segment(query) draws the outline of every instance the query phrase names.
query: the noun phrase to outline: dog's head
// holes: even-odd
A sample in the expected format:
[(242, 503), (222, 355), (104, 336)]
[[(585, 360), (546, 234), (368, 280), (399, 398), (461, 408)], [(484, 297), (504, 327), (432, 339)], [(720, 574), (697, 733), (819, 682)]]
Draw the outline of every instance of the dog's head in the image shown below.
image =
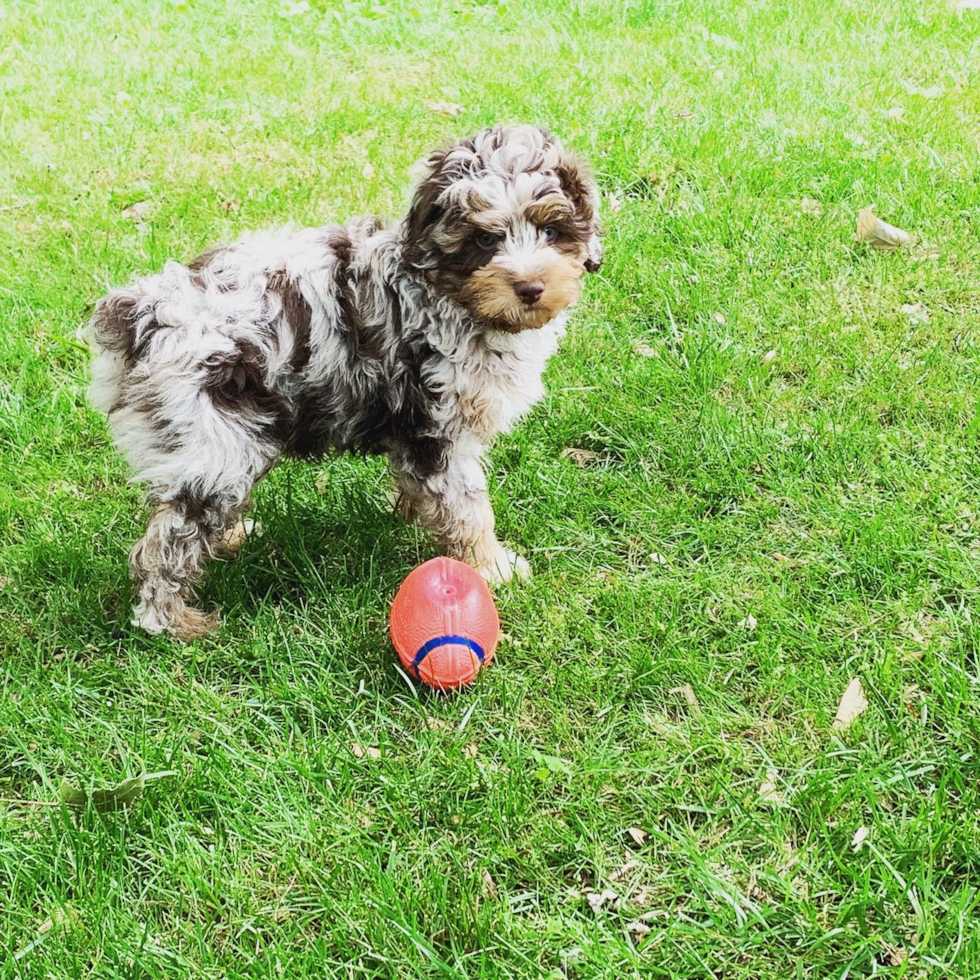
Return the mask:
[(465, 306), (473, 316), (491, 328), (513, 331), (539, 328), (579, 298), (583, 273), (597, 269), (602, 261), (596, 184), (585, 166), (544, 131), (531, 127), (497, 126), (430, 155), (425, 176), (417, 186), (404, 227), (406, 261), (424, 272), (433, 287)]

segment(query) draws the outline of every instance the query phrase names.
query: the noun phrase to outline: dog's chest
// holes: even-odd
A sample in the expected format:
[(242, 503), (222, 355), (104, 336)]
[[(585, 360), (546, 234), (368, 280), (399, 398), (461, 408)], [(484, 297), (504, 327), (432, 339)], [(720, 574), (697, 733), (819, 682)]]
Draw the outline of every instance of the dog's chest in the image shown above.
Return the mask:
[(481, 350), (479, 354), (456, 366), (455, 386), (458, 407), (466, 427), (483, 441), (497, 433), (507, 431), (544, 396), (542, 377), (547, 361), (557, 344), (557, 332), (539, 331), (532, 335), (518, 337)]

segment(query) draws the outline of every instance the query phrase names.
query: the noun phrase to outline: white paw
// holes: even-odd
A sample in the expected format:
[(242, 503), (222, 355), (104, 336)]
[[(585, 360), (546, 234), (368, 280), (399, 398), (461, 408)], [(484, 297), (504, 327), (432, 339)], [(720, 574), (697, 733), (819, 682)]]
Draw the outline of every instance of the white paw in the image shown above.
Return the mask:
[(237, 522), (234, 526), (225, 531), (215, 548), (219, 554), (232, 557), (238, 554), (248, 537), (252, 535), (262, 536), (262, 527), (253, 520), (247, 518)]
[(499, 545), (493, 558), (476, 569), (487, 583), (492, 585), (509, 582), (515, 579), (525, 581), (531, 577), (531, 568), (527, 560), (504, 545)]

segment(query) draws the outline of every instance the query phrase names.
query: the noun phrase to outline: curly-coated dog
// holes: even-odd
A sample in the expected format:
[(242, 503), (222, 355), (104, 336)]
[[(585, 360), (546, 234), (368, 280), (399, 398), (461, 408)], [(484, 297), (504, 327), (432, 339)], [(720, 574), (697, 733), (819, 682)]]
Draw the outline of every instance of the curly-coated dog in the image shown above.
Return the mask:
[(481, 458), (492, 435), (507, 429), (543, 395), (541, 375), (564, 330), (569, 311), (580, 295), (582, 276), (601, 264), (596, 185), (583, 164), (540, 128), (497, 126), (432, 153), (404, 220), (386, 229), (369, 217), (338, 226), (258, 232), (206, 253), (186, 266), (170, 261), (161, 273), (108, 293), (98, 304), (89, 328), (95, 350), (90, 398), (107, 415), (115, 441), (146, 488), (151, 512), (146, 533), (130, 553), (136, 596), (134, 624), (189, 639), (217, 622), (192, 604), (191, 585), (248, 506), (250, 491), (284, 452), (309, 457), (340, 450), (387, 454), (400, 494), (402, 512), (428, 529), (441, 547), (495, 581), (529, 575), (528, 563), (497, 541)]

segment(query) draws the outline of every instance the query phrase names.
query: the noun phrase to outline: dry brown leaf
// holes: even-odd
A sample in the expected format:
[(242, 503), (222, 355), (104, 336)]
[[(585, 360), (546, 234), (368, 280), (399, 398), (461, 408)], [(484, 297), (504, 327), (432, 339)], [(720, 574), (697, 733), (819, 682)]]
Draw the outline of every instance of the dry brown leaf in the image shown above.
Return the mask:
[(900, 966), (908, 959), (909, 953), (905, 947), (895, 947), (886, 943), (884, 948), (889, 964), (895, 966)]
[(447, 727), (447, 721), (430, 716), (426, 716), (426, 725), (430, 731), (438, 731)]
[(907, 245), (911, 238), (908, 233), (880, 219), (870, 207), (859, 211), (857, 221), (856, 241), (881, 249), (894, 249)]
[(632, 904), (640, 908), (644, 908), (654, 904), (657, 896), (657, 890), (651, 886), (642, 886), (632, 895), (630, 900)]
[(758, 624), (756, 618), (750, 613), (749, 615), (738, 622), (738, 627), (751, 631), (755, 630)]
[(803, 197), (800, 202), (800, 207), (803, 214), (812, 217), (820, 217), (823, 213), (823, 206), (820, 201), (807, 197)]
[(570, 447), (563, 450), (560, 455), (560, 458), (569, 458), (578, 466), (583, 467), (589, 463), (599, 458), (600, 454), (590, 450)]
[(362, 169), (362, 175), (364, 179), (369, 180), (373, 178), (376, 172), (374, 167), (370, 160), (367, 160)]
[(463, 106), (457, 104), (440, 100), (437, 100), (426, 103), (426, 107), (432, 112), (453, 117), (461, 114), (465, 111)]
[(925, 87), (911, 83), (903, 82), (901, 86), (911, 95), (915, 95), (930, 99), (935, 99), (940, 97), (945, 92), (942, 86), (936, 85)]
[(777, 784), (778, 774), (775, 769), (770, 769), (767, 773), (767, 777), (760, 785), (758, 792), (758, 797), (761, 802), (773, 805), (781, 805), (784, 801), (783, 795), (778, 791)]
[(862, 825), (854, 834), (851, 841), (851, 846), (853, 851), (856, 852), (860, 851), (863, 844), (870, 832), (868, 827)]
[(651, 358), (657, 356), (657, 351), (655, 349), (645, 342), (640, 340), (635, 342), (633, 346), (634, 352), (639, 356)]
[(622, 208), (622, 201), (618, 196), (611, 192), (607, 194), (607, 201), (610, 212), (619, 212)]
[(618, 894), (610, 889), (606, 889), (601, 892), (596, 892), (590, 891), (586, 892), (586, 898), (590, 907), (596, 912), (600, 911), (605, 905), (610, 904), (615, 908), (618, 903)]
[(860, 679), (855, 676), (845, 690), (840, 700), (833, 723), (834, 729), (841, 731), (846, 729), (855, 719), (867, 709), (868, 705)]
[(228, 199), (223, 201), (221, 206), (225, 211), (232, 212), (237, 212), (241, 206), (241, 202), (236, 199)]
[(674, 117), (679, 120), (685, 120), (693, 118), (693, 113), (690, 109), (684, 108), (675, 112)]
[(648, 934), (652, 931), (651, 927), (646, 923), (641, 920), (635, 920), (627, 926), (628, 931), (631, 937), (634, 941), (638, 941)]
[(650, 563), (661, 565), (668, 565), (668, 559), (663, 555), (657, 552), (652, 552), (649, 557)]
[(894, 106), (884, 111), (883, 115), (889, 119), (901, 119), (904, 114), (904, 108), (900, 106)]
[(713, 314), (713, 320), (720, 325), (725, 325), (727, 321), (725, 314), (719, 311)]
[(640, 866), (640, 862), (630, 857), (621, 867), (611, 873), (609, 877), (611, 881), (619, 881), (627, 877)]
[(143, 219), (149, 212), (152, 203), (148, 200), (144, 200), (135, 203), (125, 208), (121, 212), (122, 216), (135, 221)]
[(463, 756), (468, 759), (474, 759), (478, 754), (479, 748), (476, 742), (471, 742), (464, 746), (462, 752)]
[(0, 590), (4, 589), (8, 585), (12, 584), (13, 580), (12, 578), (5, 576), (0, 576)]
[(643, 846), (648, 836), (647, 832), (637, 827), (631, 827), (626, 831), (630, 837), (638, 847)]
[(366, 757), (372, 759), (378, 759), (382, 756), (379, 748), (375, 746), (364, 746), (360, 743), (354, 741), (351, 745), (351, 750), (355, 758), (362, 758)]
[(918, 685), (914, 684), (907, 687), (903, 693), (903, 702), (907, 711), (915, 716), (919, 716), (921, 710), (921, 706), (925, 701), (925, 695)]
[(495, 899), (498, 895), (498, 889), (494, 879), (488, 870), (484, 869), (481, 874), (483, 885), (485, 895), (490, 899)]
[(692, 687), (688, 682), (684, 684), (670, 689), (668, 693), (680, 695), (692, 708), (699, 708), (699, 703)]
[(920, 302), (913, 304), (903, 304), (900, 309), (904, 313), (914, 322), (923, 323), (927, 322), (929, 318), (929, 312)]
[(773, 349), (766, 352), (761, 359), (761, 363), (763, 366), (767, 366), (775, 360), (777, 356), (777, 351)]

